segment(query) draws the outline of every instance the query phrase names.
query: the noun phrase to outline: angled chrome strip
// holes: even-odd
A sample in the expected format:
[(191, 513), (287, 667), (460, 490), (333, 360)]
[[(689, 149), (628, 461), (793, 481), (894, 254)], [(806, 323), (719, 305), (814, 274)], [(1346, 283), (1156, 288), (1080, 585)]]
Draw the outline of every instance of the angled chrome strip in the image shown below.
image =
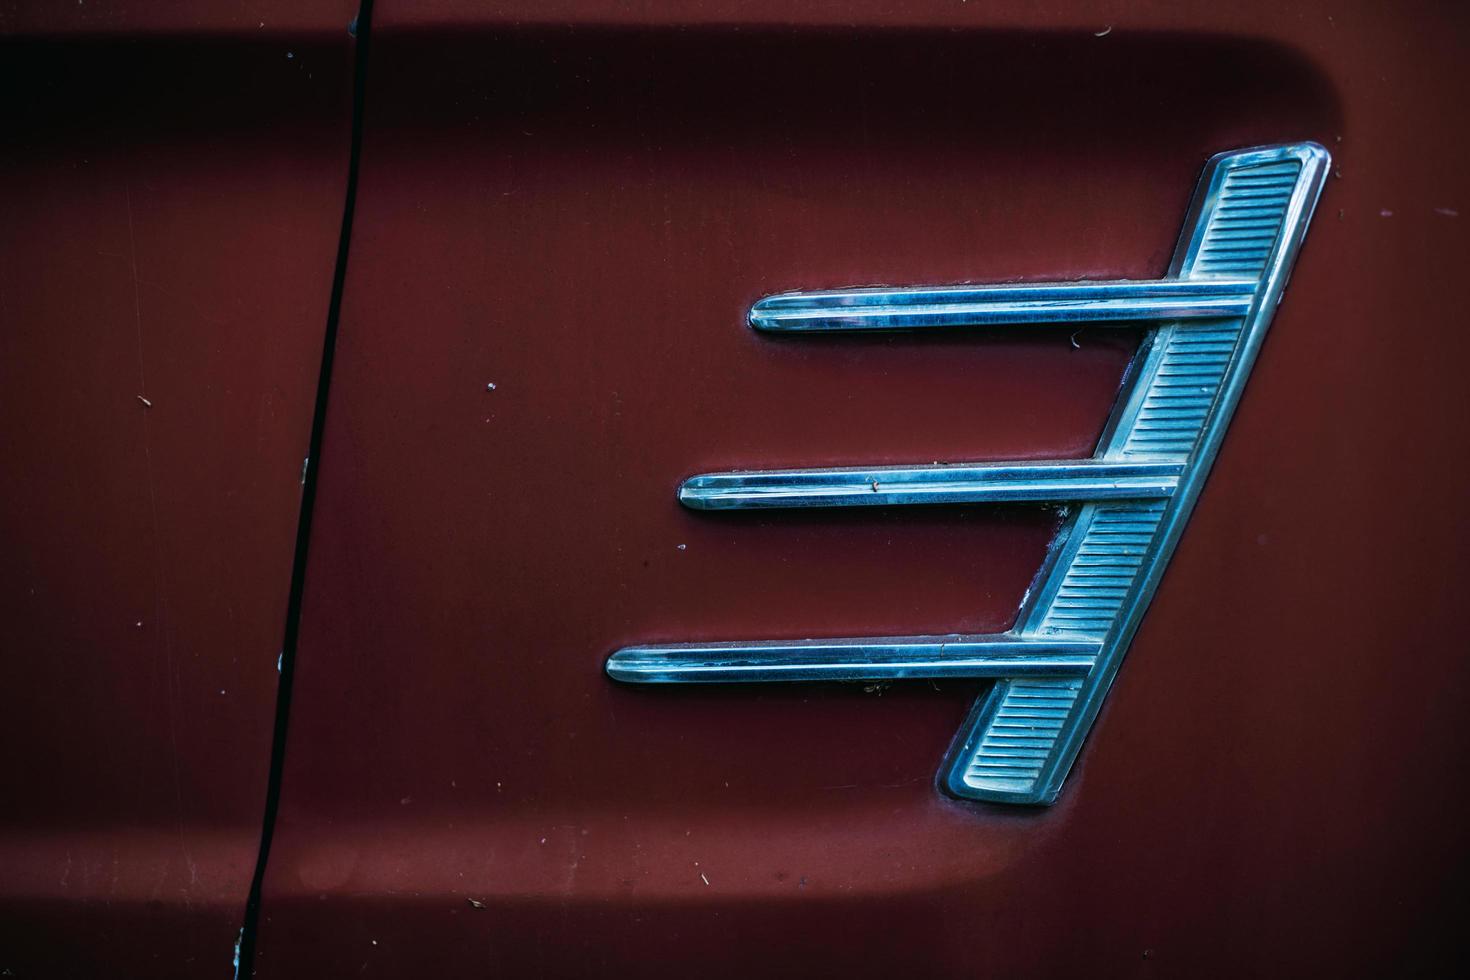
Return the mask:
[(1102, 460), (1085, 460), (861, 469), (822, 469), (710, 474), (690, 478), (679, 488), (679, 501), (694, 509), (732, 509), (899, 505), (995, 502), (1054, 502), (1118, 499), (1153, 499), (1173, 495), (1184, 466), (1177, 462), (1118, 462)]
[(902, 290), (870, 288), (820, 293), (789, 293), (763, 298), (752, 307), (748, 322), (758, 330), (779, 332), (804, 331), (908, 330), (929, 328), (1076, 322), (1115, 323), (1141, 320), (1240, 317), (1246, 314), (1254, 296), (1256, 280), (1249, 278), (1206, 281), (1166, 280), (947, 287)]
[(868, 639), (803, 640), (755, 645), (738, 643), (681, 644), (621, 648), (610, 660), (606, 671), (616, 680), (646, 683), (920, 679), (927, 678), (995, 678), (1021, 676), (1083, 676), (1093, 667), (1100, 645), (1096, 640), (1065, 638), (1053, 640), (1007, 634), (888, 638), (880, 641)]
[(977, 704), (941, 770), (941, 784), (956, 797), (1038, 805), (1054, 800), (1098, 711), (1208, 473), (1276, 306), (1325, 180), (1330, 157), (1319, 144), (1304, 143), (1221, 154), (1210, 161), (1198, 186), (1167, 280), (1143, 283), (1072, 283), (785, 294), (760, 301), (750, 319), (760, 329), (836, 331), (1043, 322), (1154, 320), (1094, 456), (1088, 460), (708, 474), (686, 481), (679, 496), (691, 508), (739, 508), (1026, 501), (1075, 503), (1011, 632), (992, 636), (912, 637), (641, 646), (617, 651), (607, 664), (615, 679), (638, 682), (996, 677)]

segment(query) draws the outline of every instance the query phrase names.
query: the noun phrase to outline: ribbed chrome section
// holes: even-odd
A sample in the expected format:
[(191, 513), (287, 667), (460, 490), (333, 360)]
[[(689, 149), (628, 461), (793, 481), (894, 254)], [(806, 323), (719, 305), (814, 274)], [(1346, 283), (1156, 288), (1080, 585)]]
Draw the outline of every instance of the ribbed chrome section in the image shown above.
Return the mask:
[(991, 696), (993, 706), (982, 738), (962, 777), (964, 785), (977, 792), (1029, 795), (1034, 792), (1062, 729), (1081, 691), (1081, 679), (1014, 679), (999, 683)]
[(1042, 634), (1070, 633), (1102, 638), (1117, 621), (1119, 611), (1137, 582), (1157, 533), (1164, 510), (1162, 501), (1120, 505), (1094, 505), (1081, 514), (1057, 566), (1064, 570), (1058, 587), (1038, 613), (1035, 629)]
[(1155, 345), (1161, 349), (1152, 382), (1139, 391), (1140, 407), (1120, 449), (1124, 456), (1159, 456), (1183, 459), (1194, 450), (1240, 337), (1241, 321), (1226, 321), (1219, 326), (1173, 327), (1162, 328)]
[(1258, 277), (1266, 266), (1281, 229), (1288, 204), (1297, 185), (1301, 169), (1299, 161), (1233, 168), (1220, 185), (1218, 201), (1211, 213), (1198, 251), (1190, 270), (1192, 276)]

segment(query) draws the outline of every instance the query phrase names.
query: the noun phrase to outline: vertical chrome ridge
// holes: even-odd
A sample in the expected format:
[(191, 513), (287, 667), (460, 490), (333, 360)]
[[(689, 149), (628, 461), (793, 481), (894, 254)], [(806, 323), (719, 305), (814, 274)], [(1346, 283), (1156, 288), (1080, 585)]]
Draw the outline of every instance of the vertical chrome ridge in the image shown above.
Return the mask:
[(751, 323), (759, 329), (791, 331), (885, 330), (1028, 323), (1153, 320), (1094, 456), (1087, 460), (705, 474), (685, 481), (680, 500), (697, 508), (823, 507), (1021, 500), (1077, 503), (1057, 537), (1011, 632), (994, 636), (870, 638), (834, 641), (770, 641), (630, 647), (612, 654), (606, 669), (616, 679), (633, 682), (755, 681), (963, 676), (996, 678), (957, 737), (940, 771), (941, 786), (961, 798), (1023, 804), (1054, 801), (1109, 688), (1208, 474), (1284, 287), (1325, 181), (1330, 157), (1320, 144), (1301, 143), (1223, 153), (1209, 160), (1193, 198), (1167, 279), (1135, 283), (1071, 283), (837, 291), (768, 297), (752, 308)]
[[(1020, 617), (1018, 635), (1054, 638), (1070, 635), (1101, 639), (1098, 659), (1057, 725), (1053, 714), (1032, 723), (1015, 719), (1006, 684), (980, 700), (942, 768), (942, 785), (955, 796), (999, 802), (1043, 805), (1055, 800), (1112, 683), (1209, 472), (1299, 250), (1328, 171), (1329, 153), (1315, 143), (1219, 154), (1205, 167), (1170, 272), (1182, 278), (1251, 274), (1259, 277), (1250, 310), (1241, 319), (1186, 325), (1171, 321), (1157, 326), (1099, 447), (1098, 459), (1171, 459), (1186, 464), (1176, 493), (1166, 501), (1086, 505), (1072, 519), (1065, 538)], [(991, 735), (1001, 729), (1026, 732), (1049, 745), (1044, 762), (1025, 778), (998, 779), (988, 764), (997, 744)], [(1225, 251), (1245, 235), (1252, 236), (1250, 252)]]

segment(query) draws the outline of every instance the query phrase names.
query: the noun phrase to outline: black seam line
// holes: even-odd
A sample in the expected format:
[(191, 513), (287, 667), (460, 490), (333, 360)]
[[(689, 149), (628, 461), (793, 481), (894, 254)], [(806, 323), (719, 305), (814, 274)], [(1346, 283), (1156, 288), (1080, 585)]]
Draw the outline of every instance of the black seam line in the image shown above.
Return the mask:
[(239, 938), (237, 977), (253, 977), (263, 883), (271, 848), (280, 799), (294, 673), (315, 497), (321, 465), (321, 447), (339, 325), (355, 207), (362, 142), (366, 80), (371, 24), (372, 0), (362, 0), (356, 20), (349, 157), (340, 234), (334, 269), (306, 462), (303, 479), (281, 655), (269, 773), (259, 849)]

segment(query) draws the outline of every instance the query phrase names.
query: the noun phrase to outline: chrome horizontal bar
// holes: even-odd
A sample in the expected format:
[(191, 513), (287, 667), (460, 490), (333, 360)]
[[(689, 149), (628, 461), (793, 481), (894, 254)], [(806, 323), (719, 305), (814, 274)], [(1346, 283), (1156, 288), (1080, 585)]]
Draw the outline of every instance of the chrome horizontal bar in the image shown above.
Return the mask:
[(823, 292), (793, 292), (764, 297), (753, 305), (748, 319), (752, 327), (765, 331), (824, 331), (901, 330), (1012, 324), (1137, 321), (1243, 317), (1249, 312), (1257, 285), (1256, 279), (1216, 279), (1012, 284), (895, 289), (868, 288)]
[(618, 650), (607, 660), (606, 671), (615, 680), (634, 683), (721, 683), (791, 681), (870, 681), (935, 678), (990, 678), (1032, 676), (1083, 676), (1091, 669), (1101, 645), (1095, 641), (1024, 638), (1010, 633), (1000, 634), (632, 646)]
[(1123, 462), (1092, 460), (1072, 460), (899, 467), (777, 470), (703, 474), (689, 478), (679, 487), (679, 500), (690, 508), (707, 510), (1016, 502), (1055, 502), (1166, 498), (1176, 489), (1184, 464), (1171, 462)]

